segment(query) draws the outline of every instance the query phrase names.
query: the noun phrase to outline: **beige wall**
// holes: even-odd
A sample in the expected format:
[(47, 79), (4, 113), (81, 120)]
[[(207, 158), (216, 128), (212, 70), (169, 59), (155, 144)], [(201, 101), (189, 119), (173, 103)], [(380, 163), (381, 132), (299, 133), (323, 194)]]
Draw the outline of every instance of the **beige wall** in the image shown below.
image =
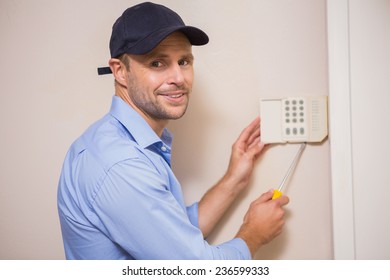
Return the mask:
[[(30, 1), (26, 0), (12, 1), (2, 0), (0, 4), (0, 76), (1, 82), (0, 107), (2, 135), (0, 142), (0, 259), (60, 259), (64, 257), (56, 206), (56, 190), (59, 173), (66, 150), (74, 139), (91, 123), (108, 110), (113, 90), (112, 77), (97, 77), (96, 67), (105, 65), (108, 59), (108, 42), (112, 23), (125, 8), (140, 1), (54, 1), (48, 0)], [(222, 174), (226, 168), (231, 145), (243, 127), (258, 114), (259, 98), (264, 95), (270, 96), (327, 95), (326, 0), (305, 0), (187, 1), (157, 1), (167, 5), (180, 13), (186, 22), (204, 29), (210, 36), (210, 44), (204, 47), (194, 47), (196, 78), (193, 99), (187, 114), (183, 119), (169, 125), (175, 134), (173, 167), (183, 186), (186, 201), (190, 203), (198, 199)], [(284, 233), (258, 253), (257, 258), (278, 259), (329, 259), (333, 257), (332, 244), (329, 144), (326, 140), (323, 144), (308, 146), (304, 153), (287, 190), (291, 202), (288, 207), (287, 223)], [(210, 238), (210, 242), (218, 243), (234, 237), (249, 203), (263, 192), (279, 184), (296, 150), (296, 144), (269, 147), (259, 161), (250, 188), (240, 198)]]

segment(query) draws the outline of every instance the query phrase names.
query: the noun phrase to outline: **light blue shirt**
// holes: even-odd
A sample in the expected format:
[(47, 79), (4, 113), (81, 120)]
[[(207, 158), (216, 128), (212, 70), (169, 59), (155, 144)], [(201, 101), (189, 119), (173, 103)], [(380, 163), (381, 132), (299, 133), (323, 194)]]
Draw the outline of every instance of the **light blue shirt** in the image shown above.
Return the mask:
[(119, 97), (114, 96), (110, 112), (86, 130), (84, 134), (73, 143), (66, 156), (59, 183), (58, 194), (58, 208), (65, 251), (67, 259), (251, 259), (250, 253), (243, 239), (236, 238), (217, 246), (212, 246), (205, 240), (198, 226), (198, 203), (186, 207), (183, 199), (181, 187), (171, 169), (170, 162), (172, 137), (166, 129), (160, 139), (143, 118)]

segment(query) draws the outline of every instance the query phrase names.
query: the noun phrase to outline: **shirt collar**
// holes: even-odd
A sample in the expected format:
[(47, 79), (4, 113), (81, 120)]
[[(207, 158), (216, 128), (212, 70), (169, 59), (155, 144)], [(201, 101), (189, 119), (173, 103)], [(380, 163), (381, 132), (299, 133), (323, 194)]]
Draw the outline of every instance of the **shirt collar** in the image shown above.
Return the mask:
[(171, 149), (172, 142), (173, 138), (171, 133), (165, 128), (161, 138), (157, 135), (149, 125), (143, 117), (130, 106), (118, 96), (113, 96), (112, 100), (112, 104), (110, 110), (110, 114), (118, 120), (128, 131), (139, 145), (144, 148), (160, 143), (159, 146), (161, 146), (162, 142), (170, 149)]

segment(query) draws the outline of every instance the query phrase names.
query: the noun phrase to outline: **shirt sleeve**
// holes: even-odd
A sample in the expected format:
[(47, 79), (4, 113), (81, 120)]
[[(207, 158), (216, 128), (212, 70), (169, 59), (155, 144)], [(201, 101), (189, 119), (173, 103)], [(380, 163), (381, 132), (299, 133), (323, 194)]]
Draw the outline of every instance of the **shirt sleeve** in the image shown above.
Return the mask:
[(92, 203), (92, 213), (90, 218), (96, 226), (107, 236), (135, 259), (251, 259), (250, 253), (244, 241), (240, 239), (234, 239), (222, 244), (215, 246), (210, 245), (204, 238), (198, 226), (197, 203), (185, 209), (178, 203), (170, 191), (168, 186), (158, 172), (140, 159), (131, 159), (119, 163), (111, 168), (96, 194)]
[(195, 203), (187, 207), (187, 214), (189, 219), (192, 224), (198, 228), (199, 228), (199, 224), (198, 209), (198, 202)]

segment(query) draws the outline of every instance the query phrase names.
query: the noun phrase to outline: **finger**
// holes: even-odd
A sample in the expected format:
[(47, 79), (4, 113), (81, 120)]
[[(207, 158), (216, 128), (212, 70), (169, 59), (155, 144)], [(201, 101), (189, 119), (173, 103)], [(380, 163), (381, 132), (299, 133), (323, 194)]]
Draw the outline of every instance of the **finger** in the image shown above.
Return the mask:
[(274, 200), (281, 206), (283, 206), (289, 203), (289, 198), (287, 196), (283, 195), (278, 198)]
[(259, 202), (265, 202), (271, 200), (272, 200), (273, 192), (273, 190), (270, 190), (266, 192), (261, 195), (258, 199)]
[(253, 133), (253, 131), (255, 131), (259, 128), (260, 124), (260, 119), (261, 118), (257, 117), (242, 131), (238, 139), (240, 141), (242, 141), (247, 142), (250, 138), (250, 137)]
[(258, 136), (250, 143), (248, 143), (248, 149), (256, 148), (260, 146), (264, 146), (266, 144), (262, 142), (261, 143), (261, 139), (260, 136)]
[(260, 141), (260, 136), (258, 136), (256, 140), (251, 143), (247, 150), (247, 154), (248, 153), (250, 157), (255, 157), (260, 154), (260, 153), (263, 149), (265, 145), (264, 143)]
[(247, 142), (249, 146), (250, 145), (254, 142), (253, 141), (257, 140), (257, 138), (260, 138), (260, 128), (259, 125), (254, 131), (253, 129), (251, 136), (250, 134), (249, 138)]

